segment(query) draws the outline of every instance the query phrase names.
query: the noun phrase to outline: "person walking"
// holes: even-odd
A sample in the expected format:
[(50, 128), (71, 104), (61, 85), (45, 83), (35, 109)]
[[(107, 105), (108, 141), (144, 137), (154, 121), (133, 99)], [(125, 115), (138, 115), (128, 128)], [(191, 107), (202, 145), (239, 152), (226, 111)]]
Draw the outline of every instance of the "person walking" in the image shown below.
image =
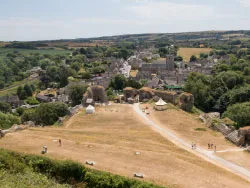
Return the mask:
[(214, 147), (214, 152), (216, 152), (216, 144)]
[(62, 142), (61, 143), (61, 139), (59, 139), (59, 146), (61, 146)]

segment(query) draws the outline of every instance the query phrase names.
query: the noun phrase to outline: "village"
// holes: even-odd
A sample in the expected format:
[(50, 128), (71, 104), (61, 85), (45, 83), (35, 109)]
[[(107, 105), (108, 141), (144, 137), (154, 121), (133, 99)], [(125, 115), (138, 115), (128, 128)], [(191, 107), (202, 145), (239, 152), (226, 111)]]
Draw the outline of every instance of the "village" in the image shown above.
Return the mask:
[[(248, 170), (249, 166), (248, 162), (240, 163), (233, 157), (230, 152), (243, 152), (250, 151), (250, 127), (244, 127), (237, 130), (233, 125), (233, 121), (227, 118), (222, 118), (220, 113), (216, 112), (209, 113), (193, 114), (195, 99), (191, 93), (184, 92), (183, 87), (190, 72), (198, 72), (207, 75), (212, 75), (215, 66), (222, 61), (226, 63), (229, 60), (227, 56), (213, 56), (194, 62), (187, 63), (183, 62), (178, 62), (174, 60), (174, 55), (166, 55), (166, 58), (160, 58), (159, 54), (153, 54), (151, 49), (147, 49), (129, 57), (127, 60), (114, 58), (108, 59), (110, 63), (106, 72), (96, 75), (92, 75), (91, 79), (75, 81), (69, 81), (68, 87), (60, 88), (48, 88), (39, 92), (35, 92), (34, 96), (40, 104), (30, 105), (19, 99), (17, 95), (1, 97), (1, 101), (8, 103), (12, 106), (12, 112), (19, 108), (30, 109), (35, 109), (42, 104), (56, 103), (59, 102), (68, 105), (68, 115), (63, 117), (59, 117), (57, 122), (60, 128), (47, 128), (47, 126), (30, 121), (25, 122), (21, 125), (13, 125), (10, 129), (1, 130), (1, 138), (0, 143), (1, 147), (12, 148), (20, 152), (24, 147), (26, 152), (39, 154), (38, 150), (41, 149), (41, 154), (58, 158), (59, 153), (68, 159), (66, 152), (71, 145), (69, 140), (73, 139), (73, 142), (77, 143), (75, 147), (82, 151), (81, 145), (86, 145), (91, 148), (99, 147), (96, 142), (82, 140), (79, 134), (76, 139), (68, 137), (62, 133), (56, 133), (53, 131), (69, 131), (69, 134), (76, 129), (86, 130), (86, 126), (82, 122), (83, 117), (89, 119), (86, 125), (92, 127), (92, 119), (97, 125), (101, 121), (112, 121), (108, 120), (112, 115), (119, 114), (126, 109), (126, 113), (130, 114), (133, 110), (138, 117), (142, 118), (141, 123), (143, 122), (153, 127), (151, 131), (155, 131), (172, 142), (195, 155), (200, 156), (205, 160), (209, 160), (213, 157), (212, 163), (218, 165), (222, 165), (224, 169), (232, 171), (249, 180)], [(162, 182), (163, 185), (167, 185), (162, 178), (157, 172), (150, 173), (146, 168), (135, 168), (131, 165), (128, 171), (122, 171), (115, 168), (117, 167), (109, 168), (107, 165), (111, 163), (106, 161), (106, 164), (100, 164), (102, 160), (89, 152), (83, 161), (75, 154), (71, 154), (73, 160), (77, 160), (98, 169), (109, 169), (109, 171), (128, 176), (133, 176), (137, 178), (145, 178), (151, 181)], [(139, 89), (127, 87), (119, 91), (113, 91), (116, 95), (109, 101), (106, 91), (112, 79), (118, 75), (121, 75), (128, 79), (132, 79), (135, 81), (146, 80), (145, 85)], [(88, 85), (86, 92), (81, 94), (82, 98), (80, 104), (73, 106), (68, 90), (73, 85)], [(31, 74), (30, 78), (42, 78), (40, 75), (44, 72), (40, 67), (36, 67), (29, 71)], [(41, 130), (45, 135), (36, 139), (36, 144), (29, 144), (32, 133)], [(174, 119), (169, 117), (184, 118), (191, 127), (187, 129), (178, 126), (183, 125)], [(130, 151), (139, 156), (144, 152), (147, 152), (148, 148)], [(166, 122), (170, 121), (173, 123), (166, 127), (163, 121), (164, 115), (167, 119)], [(16, 147), (12, 140), (13, 138), (23, 145)], [(101, 156), (113, 159), (106, 151)], [(55, 148), (55, 142), (59, 142), (60, 149)], [(241, 159), (245, 161), (248, 156), (244, 154)], [(152, 59), (152, 62), (146, 62), (141, 59)], [(120, 164), (126, 162), (116, 158)], [(230, 155), (219, 155), (226, 152)], [(222, 159), (228, 161), (227, 163), (221, 162)], [(178, 180), (172, 180), (176, 183), (180, 183)], [(116, 123), (123, 123), (120, 119)], [(194, 183), (193, 186), (197, 186), (200, 184)], [(183, 129), (187, 133), (183, 135)], [(52, 132), (48, 134), (47, 129)], [(101, 132), (105, 130), (99, 128)], [(132, 139), (132, 141), (137, 142), (137, 140)], [(172, 124), (177, 127), (171, 127)], [(127, 138), (126, 134), (122, 136)], [(156, 175), (161, 178), (155, 178)], [(237, 166), (231, 167), (232, 164)], [(68, 129), (72, 126), (72, 130)], [(53, 140), (52, 144), (49, 140)], [(174, 177), (169, 176), (170, 179)]]

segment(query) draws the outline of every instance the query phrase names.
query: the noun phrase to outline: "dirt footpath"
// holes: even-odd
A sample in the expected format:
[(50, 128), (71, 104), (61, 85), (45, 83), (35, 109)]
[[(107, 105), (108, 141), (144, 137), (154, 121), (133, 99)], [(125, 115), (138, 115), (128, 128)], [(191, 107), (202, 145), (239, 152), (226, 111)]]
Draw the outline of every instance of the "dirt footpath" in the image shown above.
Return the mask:
[[(56, 127), (34, 128), (27, 130), (6, 135), (6, 137), (0, 140), (0, 147), (35, 154), (39, 154), (45, 144), (48, 148), (48, 152), (46, 156), (59, 159), (70, 159), (84, 163), (87, 160), (92, 160), (96, 162), (95, 168), (130, 177), (136, 172), (145, 174), (145, 180), (153, 182), (164, 186), (171, 185), (175, 185), (179, 187), (195, 188), (200, 187), (216, 188), (220, 187), (231, 188), (241, 188), (250, 187), (249, 183), (237, 176), (205, 161), (202, 159), (176, 146), (161, 136), (150, 129), (133, 110), (129, 105), (113, 105), (106, 107), (98, 107), (95, 114), (87, 115), (83, 112), (77, 114), (66, 123), (68, 127)], [(61, 148), (58, 143), (59, 137), (62, 141)], [(137, 156), (135, 152), (141, 152)]]

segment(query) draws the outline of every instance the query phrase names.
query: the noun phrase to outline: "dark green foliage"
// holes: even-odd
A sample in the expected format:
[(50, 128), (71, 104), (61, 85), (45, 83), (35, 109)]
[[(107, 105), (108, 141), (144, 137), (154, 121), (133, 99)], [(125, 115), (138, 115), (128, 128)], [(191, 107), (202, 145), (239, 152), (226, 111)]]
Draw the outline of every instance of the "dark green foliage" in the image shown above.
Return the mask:
[(143, 86), (138, 82), (133, 79), (132, 80), (131, 78), (127, 80), (126, 87), (130, 87), (138, 89), (142, 88)]
[(69, 85), (67, 88), (67, 91), (71, 100), (72, 100), (72, 106), (78, 105), (81, 104), (82, 99), (83, 97), (83, 95), (86, 91), (88, 86), (87, 85), (75, 84), (71, 84), (73, 85)]
[(11, 105), (7, 103), (3, 102), (0, 102), (0, 111), (4, 113), (12, 112), (11, 111)]
[(16, 110), (16, 113), (20, 116), (22, 116), (25, 110), (24, 108), (20, 107), (19, 106)]
[(0, 113), (0, 129), (6, 129), (10, 128), (13, 124), (20, 124), (20, 120), (19, 117), (15, 116), (11, 114), (5, 114), (1, 112)]
[(80, 72), (79, 74), (82, 78), (83, 79), (89, 79), (91, 76), (89, 72), (83, 71), (85, 72)]
[(211, 109), (211, 103), (212, 99), (209, 92), (210, 92), (209, 83), (210, 85), (210, 78), (207, 76), (203, 75), (199, 73), (191, 73), (188, 77), (187, 81), (185, 85), (184, 90), (193, 94), (195, 99), (195, 106), (196, 106), (202, 110), (205, 111)]
[(17, 92), (16, 93), (20, 99), (20, 100), (24, 100), (33, 95), (33, 91), (35, 91), (32, 89), (35, 89), (33, 85), (32, 87), (29, 85), (25, 84), (23, 88), (23, 86), (19, 86), (17, 89)]
[(176, 56), (174, 60), (177, 61), (183, 61), (183, 57), (181, 56), (177, 56), (177, 58)]
[(30, 86), (26, 84), (25, 84), (23, 89), (24, 89), (28, 97), (32, 96), (33, 91), (32, 90)]
[(126, 87), (127, 81), (127, 79), (122, 75), (116, 75), (111, 81), (109, 85), (109, 87), (113, 88), (115, 90), (122, 90)]
[(53, 125), (59, 118), (60, 117), (62, 117), (68, 114), (68, 107), (64, 103), (56, 102), (54, 103), (46, 103), (42, 104), (38, 107), (35, 109), (31, 109), (25, 110), (21, 118), (22, 120), (22, 122), (28, 121), (32, 121), (36, 123), (37, 124), (49, 125)]
[(81, 66), (82, 65), (78, 62), (74, 62), (69, 66), (77, 72), (80, 70)]
[(244, 103), (238, 103), (228, 107), (227, 111), (223, 114), (223, 117), (227, 117), (236, 122), (237, 123), (237, 127), (249, 126), (250, 124), (250, 102), (246, 102)]
[(54, 103), (46, 103), (42, 104), (35, 110), (36, 116), (37, 117), (36, 121), (38, 124), (51, 125), (55, 123), (58, 119), (60, 117), (62, 117), (68, 114), (68, 106), (63, 103), (56, 102)]
[(208, 54), (204, 53), (200, 53), (200, 58), (203, 59), (208, 58)]
[(31, 121), (36, 122), (38, 118), (36, 113), (35, 109), (31, 109), (23, 110), (22, 112), (21, 108), (17, 113), (22, 113), (19, 115), (23, 115), (21, 117), (21, 121), (24, 122)]
[(117, 75), (110, 81), (109, 88), (111, 88), (115, 90), (122, 90), (126, 87), (130, 87), (134, 88), (139, 89), (144, 86), (138, 82), (130, 78), (128, 79), (122, 75)]
[(0, 167), (9, 171), (14, 175), (17, 173), (23, 173), (28, 170), (37, 173), (43, 174), (47, 176), (54, 179), (59, 183), (66, 183), (76, 187), (83, 186), (87, 188), (161, 188), (161, 187), (148, 182), (144, 182), (124, 177), (118, 175), (114, 175), (109, 173), (96, 170), (89, 169), (85, 167), (78, 163), (70, 161), (63, 161), (53, 160), (45, 157), (32, 155), (26, 155), (1, 149), (0, 150)]
[(197, 61), (197, 57), (194, 55), (193, 54), (190, 58), (190, 62), (196, 62)]

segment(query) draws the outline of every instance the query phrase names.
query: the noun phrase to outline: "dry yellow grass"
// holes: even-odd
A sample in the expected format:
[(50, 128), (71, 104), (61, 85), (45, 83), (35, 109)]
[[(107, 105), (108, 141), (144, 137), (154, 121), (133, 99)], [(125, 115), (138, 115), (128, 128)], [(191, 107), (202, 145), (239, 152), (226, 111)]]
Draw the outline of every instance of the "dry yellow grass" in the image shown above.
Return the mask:
[(213, 50), (210, 48), (179, 48), (178, 53), (179, 56), (182, 56), (185, 62), (189, 62), (191, 56), (194, 55), (198, 57), (200, 57), (200, 53), (208, 53)]
[[(153, 182), (164, 186), (173, 184), (177, 187), (185, 187), (190, 188), (194, 187), (213, 188), (223, 187), (232, 188), (236, 187), (239, 188), (250, 187), (249, 183), (239, 177), (212, 164), (178, 147), (157, 133), (152, 130), (144, 122), (132, 109), (129, 105), (124, 105), (119, 104), (110, 106), (96, 108), (96, 114), (88, 115), (82, 112), (74, 116), (62, 127), (54, 127), (34, 128), (20, 132), (6, 135), (6, 137), (0, 140), (0, 147), (21, 151), (29, 153), (40, 154), (40, 151), (45, 144), (48, 148), (47, 156), (60, 159), (72, 159), (83, 163), (87, 160), (92, 160), (96, 162), (94, 168), (126, 176), (132, 177), (134, 172), (140, 172), (145, 174), (145, 180)], [(62, 138), (62, 146), (58, 147), (58, 142), (52, 140)], [(138, 150), (141, 155), (134, 155)]]
[(138, 70), (131, 70), (130, 73), (131, 78), (132, 77), (136, 77), (136, 76), (138, 72)]

